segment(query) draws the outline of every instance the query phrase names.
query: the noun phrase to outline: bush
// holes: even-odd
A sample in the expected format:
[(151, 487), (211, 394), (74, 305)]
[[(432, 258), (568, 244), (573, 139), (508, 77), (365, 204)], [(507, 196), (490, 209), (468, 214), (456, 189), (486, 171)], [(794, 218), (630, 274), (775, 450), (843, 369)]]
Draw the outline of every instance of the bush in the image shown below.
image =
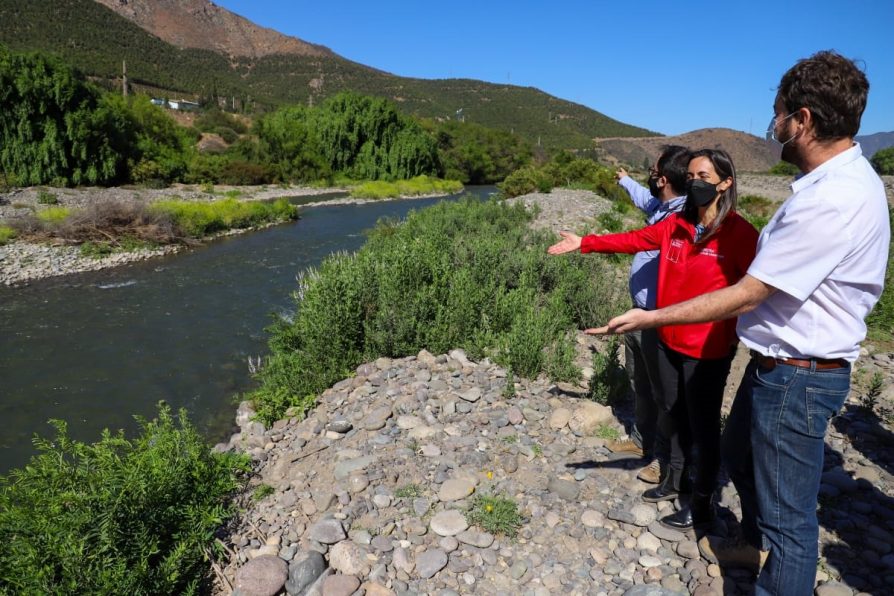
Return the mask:
[(68, 218), (72, 213), (71, 209), (65, 207), (51, 206), (37, 212), (36, 216), (43, 223), (50, 227), (58, 226)]
[(751, 223), (756, 229), (761, 230), (769, 221), (775, 213), (778, 208), (779, 204), (765, 197), (754, 195), (746, 195), (738, 197), (737, 209), (743, 217)]
[(616, 336), (610, 338), (606, 346), (601, 350), (594, 352), (592, 365), (594, 373), (590, 381), (589, 392), (589, 398), (603, 405), (613, 405), (622, 400), (630, 392), (626, 373), (620, 363), (620, 342)]
[(208, 202), (160, 201), (151, 205), (150, 211), (167, 215), (171, 218), (183, 237), (200, 238), (219, 231), (237, 228), (245, 228), (268, 223), (296, 219), (298, 215), (297, 208), (283, 198), (271, 203), (256, 201), (239, 201), (231, 197), (220, 201)]
[(252, 396), (260, 417), (270, 423), (294, 405), (300, 413), (311, 408), (316, 394), (347, 375), (362, 362), (381, 356), (397, 357), (415, 354), (424, 348), (436, 354), (463, 347), (474, 359), (488, 356), (508, 367), (513, 374), (532, 377), (544, 371), (558, 380), (573, 380), (580, 375), (574, 364), (574, 346), (568, 331), (602, 322), (619, 309), (624, 287), (598, 280), (615, 277), (605, 260), (574, 255), (560, 258), (547, 256), (546, 248), (555, 240), (547, 233), (529, 231), (527, 224), (531, 216), (523, 207), (465, 199), (455, 203), (443, 203), (409, 215), (404, 223), (381, 221), (371, 233), (367, 244), (355, 255), (338, 254), (326, 259), (319, 269), (302, 274), (295, 296), (296, 313), (290, 318), (278, 317), (270, 329), (270, 356), (258, 375), (262, 385)]
[(37, 201), (39, 204), (50, 205), (54, 205), (58, 203), (58, 199), (55, 193), (53, 193), (43, 190), (39, 190), (37, 197)]
[(394, 182), (378, 181), (366, 182), (351, 189), (350, 196), (357, 198), (368, 198), (377, 199), (415, 196), (427, 194), (447, 194), (459, 192), (463, 187), (460, 182), (452, 180), (441, 180), (422, 175), (409, 180), (399, 180)]
[(228, 127), (217, 127), (212, 131), (216, 134), (221, 137), (222, 140), (228, 144), (231, 144), (238, 140), (238, 134), (232, 129)]
[(269, 167), (261, 165), (238, 160), (232, 160), (226, 162), (221, 169), (217, 180), (220, 184), (231, 185), (259, 185), (268, 183), (273, 181), (273, 175)]
[(797, 175), (801, 172), (798, 167), (790, 163), (784, 161), (780, 161), (768, 170), (769, 175), (786, 176), (792, 177)]
[(17, 231), (13, 228), (7, 225), (0, 225), (0, 247), (8, 243), (14, 239), (17, 235)]
[(39, 454), (25, 467), (0, 480), (0, 533), (4, 538), (4, 548), (0, 550), (0, 592), (31, 594), (196, 594), (208, 571), (206, 553), (215, 549), (214, 533), (234, 511), (227, 498), (239, 487), (238, 474), (248, 470), (247, 460), (230, 454), (212, 454), (181, 410), (176, 422), (168, 407), (161, 406), (156, 421), (140, 421), (141, 433), (134, 441), (105, 430), (100, 441), (89, 445), (68, 438), (65, 423), (54, 421), (58, 433), (53, 440), (34, 439)]
[(877, 172), (881, 175), (894, 175), (894, 146), (877, 151), (870, 160), (870, 162)]

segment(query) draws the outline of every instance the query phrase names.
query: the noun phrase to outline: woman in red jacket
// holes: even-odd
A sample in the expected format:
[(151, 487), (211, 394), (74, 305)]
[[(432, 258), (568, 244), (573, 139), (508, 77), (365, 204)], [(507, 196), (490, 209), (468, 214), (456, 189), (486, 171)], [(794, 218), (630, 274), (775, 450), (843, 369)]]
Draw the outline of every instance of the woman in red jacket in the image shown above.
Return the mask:
[[(680, 511), (660, 519), (662, 525), (680, 530), (709, 525), (715, 516), (712, 501), (719, 469), (720, 410), (725, 386), (737, 342), (735, 318), (722, 321), (659, 328), (658, 374), (656, 393), (663, 406), (658, 427), (671, 442), (671, 457), (659, 487), (645, 491), (643, 498), (647, 503), (680, 498)], [(687, 201), (683, 210), (652, 226), (628, 233), (581, 237), (562, 231), (563, 240), (547, 249), (550, 254), (561, 254), (579, 249), (583, 252), (626, 253), (660, 249), (657, 302), (659, 308), (734, 284), (745, 274), (755, 254), (758, 234), (754, 227), (735, 212), (737, 198), (735, 169), (729, 155), (721, 150), (704, 149), (693, 153), (688, 166)], [(694, 467), (694, 481), (690, 484), (689, 465)]]

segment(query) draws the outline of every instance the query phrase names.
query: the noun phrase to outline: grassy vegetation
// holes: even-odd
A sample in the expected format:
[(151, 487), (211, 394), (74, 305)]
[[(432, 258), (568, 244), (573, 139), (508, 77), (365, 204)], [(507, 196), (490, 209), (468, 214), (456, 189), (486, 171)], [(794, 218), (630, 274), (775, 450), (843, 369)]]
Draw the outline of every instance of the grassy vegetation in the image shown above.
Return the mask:
[[(613, 170), (588, 158), (575, 157), (567, 152), (559, 152), (547, 163), (537, 166), (533, 165), (520, 168), (507, 177), (499, 186), (502, 195), (508, 198), (534, 192), (547, 192), (558, 187), (590, 190), (617, 203), (630, 205), (629, 195), (616, 183)], [(618, 211), (623, 214), (628, 207), (619, 207)]]
[(222, 230), (245, 228), (268, 223), (297, 219), (299, 210), (285, 199), (279, 199), (271, 203), (256, 201), (238, 201), (232, 198), (212, 202), (161, 201), (151, 204), (150, 210), (170, 217), (184, 235), (194, 238), (200, 238)]
[(13, 228), (7, 225), (0, 224), (0, 247), (10, 242), (17, 237), (17, 231)]
[(516, 503), (508, 498), (495, 495), (480, 494), (475, 496), (466, 517), (470, 523), (479, 526), (488, 532), (514, 538), (522, 524), (523, 520)]
[(451, 194), (459, 192), (464, 188), (461, 182), (454, 180), (442, 180), (423, 175), (407, 180), (398, 180), (393, 182), (383, 181), (372, 181), (363, 183), (351, 189), (350, 195), (355, 198), (368, 198), (375, 199), (392, 198), (433, 194)]
[(100, 441), (88, 445), (68, 438), (65, 423), (56, 420), (57, 435), (52, 439), (35, 439), (39, 453), (27, 466), (0, 480), (0, 532), (5, 543), (0, 551), (0, 593), (31, 594), (197, 594), (208, 571), (207, 556), (216, 550), (214, 533), (234, 511), (228, 499), (240, 485), (240, 475), (249, 469), (247, 458), (230, 454), (213, 454), (181, 411), (176, 419), (167, 407), (160, 407), (157, 420), (141, 421), (142, 433), (133, 441), (105, 430)]
[(421, 486), (417, 484), (407, 484), (395, 490), (394, 496), (397, 498), (415, 498), (423, 495), (423, 490)]
[(268, 496), (272, 495), (275, 491), (274, 487), (267, 484), (259, 484), (254, 490), (252, 494), (252, 501), (258, 502), (262, 500)]
[(617, 403), (628, 395), (629, 387), (626, 373), (620, 362), (620, 341), (616, 335), (609, 339), (604, 347), (593, 354), (592, 366), (594, 373), (589, 385), (589, 398), (603, 405), (611, 405)]
[(72, 214), (72, 210), (70, 208), (57, 206), (51, 206), (44, 209), (37, 211), (36, 216), (39, 221), (49, 226), (57, 226), (67, 219)]
[(779, 207), (779, 203), (758, 195), (744, 195), (738, 197), (737, 206), (737, 211), (759, 231), (764, 228)]
[(56, 194), (45, 190), (38, 190), (37, 202), (40, 204), (50, 205), (54, 205), (58, 203), (58, 199)]
[(573, 255), (557, 259), (545, 254), (553, 235), (528, 229), (531, 214), (520, 206), (466, 199), (455, 203), (443, 203), (409, 215), (405, 223), (380, 222), (359, 253), (331, 255), (318, 269), (303, 274), (295, 294), (296, 314), (287, 318), (279, 317), (270, 330), (270, 354), (258, 375), (262, 386), (252, 395), (259, 417), (268, 422), (278, 419), (292, 405), (300, 412), (311, 408), (318, 393), (349, 374), (359, 363), (381, 356), (398, 357), (417, 353), (424, 348), (437, 354), (461, 347), (474, 358), (489, 356), (519, 376), (531, 378), (542, 372), (557, 380), (576, 380), (581, 372), (574, 366), (573, 330), (595, 325), (621, 309), (624, 286), (599, 282), (615, 275), (606, 260)]

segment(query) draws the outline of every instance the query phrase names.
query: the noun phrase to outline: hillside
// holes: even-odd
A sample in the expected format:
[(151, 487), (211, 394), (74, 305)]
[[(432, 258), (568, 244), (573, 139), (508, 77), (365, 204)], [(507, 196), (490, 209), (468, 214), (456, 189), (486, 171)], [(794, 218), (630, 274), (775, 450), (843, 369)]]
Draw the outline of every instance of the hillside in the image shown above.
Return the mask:
[[(55, 0), (51, 3), (25, 0), (0, 0), (0, 41), (15, 51), (47, 51), (56, 53), (86, 73), (114, 85), (120, 84), (121, 62), (126, 59), (129, 80), (138, 87), (176, 96), (214, 97), (262, 111), (287, 103), (316, 103), (340, 91), (348, 89), (394, 100), (405, 113), (436, 119), (451, 118), (462, 107), (465, 120), (511, 131), (545, 147), (590, 148), (594, 137), (623, 137), (653, 135), (651, 131), (621, 123), (589, 108), (548, 95), (536, 89), (464, 79), (428, 80), (400, 77), (344, 59), (325, 48), (261, 28), (204, 0), (101, 0)], [(143, 29), (142, 25), (164, 35), (168, 42)], [(177, 41), (199, 47), (178, 47), (168, 41)]]
[(861, 144), (863, 154), (869, 159), (879, 150), (894, 146), (894, 132), (881, 132), (868, 135), (859, 135), (854, 139)]
[(693, 149), (708, 148), (720, 148), (729, 152), (738, 171), (764, 172), (779, 161), (779, 149), (769, 142), (744, 132), (723, 128), (706, 128), (689, 132), (682, 135), (666, 137), (622, 138), (607, 138), (597, 139), (597, 146), (606, 160), (638, 167), (642, 167), (646, 161), (652, 164), (660, 153), (662, 146), (669, 144), (683, 145)]
[(129, 0), (95, 0), (159, 38), (177, 47), (208, 50), (231, 56), (259, 57), (276, 54), (287, 54), (318, 57), (335, 55), (328, 48), (308, 43), (259, 26), (243, 18), (204, 0), (155, 0), (148, 2)]

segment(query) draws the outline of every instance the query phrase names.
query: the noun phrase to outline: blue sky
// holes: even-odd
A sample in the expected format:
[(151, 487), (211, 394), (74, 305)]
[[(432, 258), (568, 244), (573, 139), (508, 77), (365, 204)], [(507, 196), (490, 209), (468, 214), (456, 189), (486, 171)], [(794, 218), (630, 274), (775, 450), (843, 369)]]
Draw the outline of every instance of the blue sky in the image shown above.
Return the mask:
[(402, 76), (426, 78), (466, 78), (536, 87), (550, 94), (591, 107), (615, 119), (670, 135), (707, 127), (726, 127), (762, 135), (772, 114), (772, 104), (779, 78), (796, 60), (822, 49), (834, 49), (850, 58), (862, 60), (872, 88), (859, 134), (894, 131), (894, 0), (817, 0), (796, 3), (783, 0), (660, 2), (651, 1), (523, 2), (457, 0), (446, 4), (415, 1), (219, 0), (215, 3), (259, 24), (313, 43), (321, 44), (348, 59)]

